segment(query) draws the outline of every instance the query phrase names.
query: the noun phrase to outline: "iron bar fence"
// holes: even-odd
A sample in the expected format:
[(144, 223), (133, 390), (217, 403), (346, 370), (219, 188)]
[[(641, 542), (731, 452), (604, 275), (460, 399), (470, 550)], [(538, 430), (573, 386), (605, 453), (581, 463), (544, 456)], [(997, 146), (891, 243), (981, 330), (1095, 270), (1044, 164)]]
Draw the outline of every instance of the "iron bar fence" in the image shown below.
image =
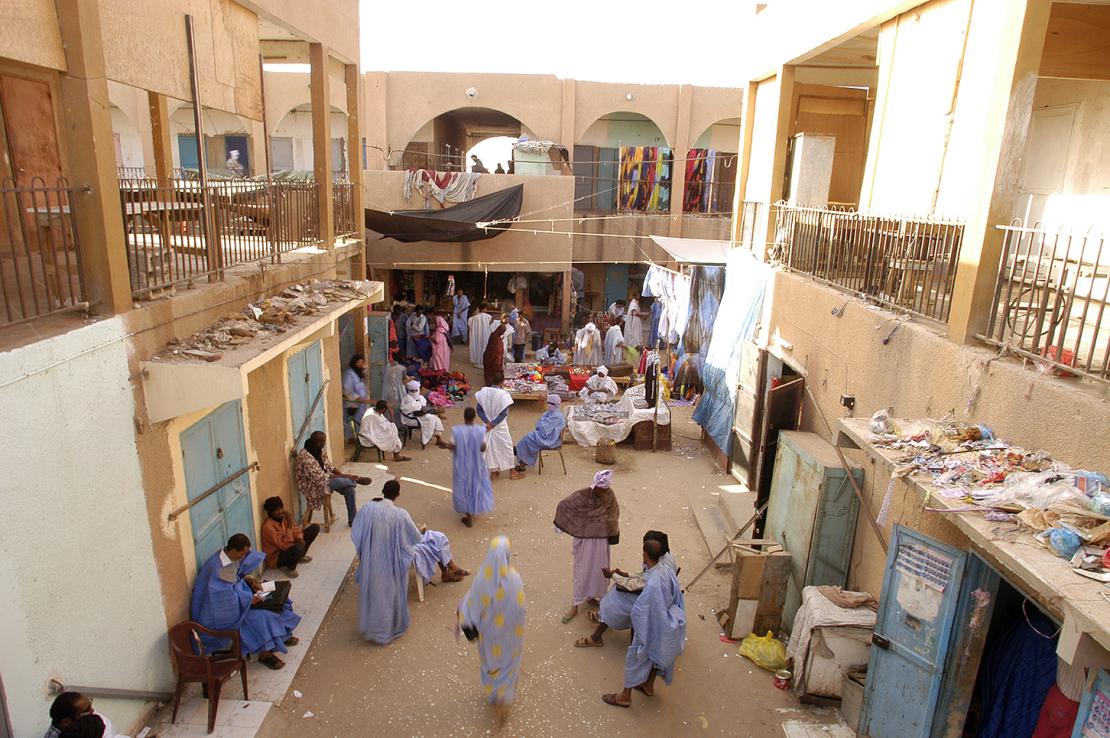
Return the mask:
[(145, 168), (141, 166), (117, 166), (117, 177), (121, 179), (138, 179), (145, 178), (149, 176)]
[(210, 203), (211, 243), (205, 237), (202, 223), (203, 201), (200, 182), (193, 179), (168, 179), (120, 179), (119, 186), (121, 210), (133, 296), (139, 297), (238, 265), (264, 261), (279, 262), (282, 253), (319, 243), (317, 203), (319, 190), (313, 181), (212, 180), (208, 184), (208, 199)]
[(935, 218), (911, 218), (874, 215), (843, 209), (795, 206), (779, 202), (776, 206), (776, 257), (789, 269), (808, 274), (832, 285), (864, 296), (878, 303), (942, 322), (948, 319), (955, 276), (964, 230), (962, 222)]
[(75, 191), (63, 177), (50, 186), (39, 176), (22, 186), (9, 177), (0, 181), (0, 212), (4, 221), (0, 226), (0, 290), (3, 304), (0, 325), (13, 325), (56, 313), (88, 309), (83, 271), (81, 265), (75, 216), (71, 208)]
[(354, 210), (353, 184), (348, 181), (335, 181), (333, 185), (333, 220), (336, 237), (356, 237), (359, 233), (357, 216)]
[(980, 339), (1063, 371), (1110, 381), (1110, 247), (1104, 234), (1092, 231), (1082, 234), (1072, 233), (1067, 229), (1026, 228), (1017, 221), (1007, 226), (995, 226), (1004, 236), (988, 325)]

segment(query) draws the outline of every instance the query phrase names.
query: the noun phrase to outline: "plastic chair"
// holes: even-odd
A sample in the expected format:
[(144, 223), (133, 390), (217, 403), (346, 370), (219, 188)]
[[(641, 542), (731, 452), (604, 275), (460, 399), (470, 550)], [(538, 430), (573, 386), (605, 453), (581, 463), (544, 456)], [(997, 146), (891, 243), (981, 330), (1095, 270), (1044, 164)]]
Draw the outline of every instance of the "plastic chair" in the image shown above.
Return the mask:
[[(197, 681), (206, 687), (208, 702), (208, 734), (213, 732), (223, 683), (234, 677), (237, 671), (241, 677), (244, 701), (249, 699), (246, 669), (246, 659), (242, 656), (240, 634), (235, 630), (212, 630), (190, 620), (171, 627), (168, 633), (171, 650), (177, 667), (178, 674), (171, 723), (175, 721), (186, 684)], [(206, 655), (199, 634), (231, 639), (231, 647), (229, 651)]]
[(375, 446), (365, 446), (362, 442), (359, 433), (360, 429), (353, 418), (349, 418), (347, 422), (351, 425), (352, 434), (355, 444), (355, 449), (352, 461), (358, 462), (362, 450), (372, 448), (377, 451), (377, 458), (378, 462), (383, 462), (385, 457), (383, 451)]

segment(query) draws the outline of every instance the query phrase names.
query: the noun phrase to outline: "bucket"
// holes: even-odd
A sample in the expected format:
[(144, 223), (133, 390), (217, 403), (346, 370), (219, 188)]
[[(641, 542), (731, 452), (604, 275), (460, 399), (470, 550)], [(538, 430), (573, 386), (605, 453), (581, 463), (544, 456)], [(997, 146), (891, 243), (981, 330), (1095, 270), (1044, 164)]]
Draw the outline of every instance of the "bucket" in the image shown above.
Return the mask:
[(792, 674), (789, 670), (783, 669), (775, 672), (772, 678), (773, 684), (777, 689), (789, 690), (792, 677)]
[(600, 439), (597, 443), (595, 450), (595, 461), (600, 464), (611, 465), (616, 463), (615, 444), (611, 439)]

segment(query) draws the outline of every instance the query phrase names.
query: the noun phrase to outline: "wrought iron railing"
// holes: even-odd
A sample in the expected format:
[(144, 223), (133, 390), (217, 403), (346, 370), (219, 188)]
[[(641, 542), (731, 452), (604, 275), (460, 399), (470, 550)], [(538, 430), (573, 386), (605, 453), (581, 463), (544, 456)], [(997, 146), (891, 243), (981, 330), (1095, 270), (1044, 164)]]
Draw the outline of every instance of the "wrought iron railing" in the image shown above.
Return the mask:
[(121, 179), (139, 179), (148, 177), (148, 174), (145, 168), (141, 166), (117, 166), (117, 177)]
[(336, 181), (333, 185), (333, 220), (336, 237), (357, 237), (359, 232), (358, 223), (354, 209), (353, 184), (348, 181)]
[(319, 190), (313, 181), (218, 180), (209, 182), (206, 194), (197, 179), (120, 179), (120, 199), (132, 291), (135, 298), (218, 272), (233, 266), (264, 261), (278, 262), (282, 253), (319, 243), (317, 202)]
[(942, 322), (947, 321), (964, 228), (961, 222), (934, 218), (911, 218), (874, 215), (847, 210), (795, 206), (777, 203), (775, 256), (789, 269), (808, 274), (845, 290), (862, 295), (878, 303)]
[(1016, 221), (1008, 226), (997, 226), (1004, 237), (989, 322), (982, 340), (1066, 372), (1110, 381), (1110, 245), (1103, 234), (1092, 231), (1084, 233), (1023, 227)]
[(85, 286), (81, 265), (75, 215), (71, 207), (75, 192), (64, 178), (48, 185), (42, 178), (35, 177), (22, 186), (10, 178), (0, 181), (0, 291), (3, 305), (0, 314), (0, 325), (13, 325), (55, 313), (87, 309)]

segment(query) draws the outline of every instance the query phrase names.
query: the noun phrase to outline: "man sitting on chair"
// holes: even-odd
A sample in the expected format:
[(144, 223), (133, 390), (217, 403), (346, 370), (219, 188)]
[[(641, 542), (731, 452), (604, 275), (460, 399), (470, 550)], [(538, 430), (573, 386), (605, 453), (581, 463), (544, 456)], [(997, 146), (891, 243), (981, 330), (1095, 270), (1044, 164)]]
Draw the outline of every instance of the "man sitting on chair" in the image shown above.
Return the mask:
[(420, 383), (411, 379), (406, 385), (406, 395), (401, 399), (400, 410), (403, 424), (414, 429), (419, 429), (422, 450), (434, 437), (437, 447), (443, 448), (442, 434), (444, 430), (442, 422), (439, 416), (439, 410), (429, 404), (424, 396), (420, 394)]
[(393, 461), (406, 461), (411, 458), (400, 454), (403, 446), (400, 439), (397, 426), (387, 417), (388, 405), (385, 400), (378, 400), (373, 408), (363, 416), (358, 435), (358, 441), (364, 446), (373, 446), (384, 452), (393, 452)]
[(561, 400), (560, 395), (550, 394), (547, 398), (547, 410), (537, 422), (535, 429), (520, 438), (514, 449), (517, 461), (515, 468), (510, 472), (510, 478), (515, 479), (524, 478), (527, 467), (535, 465), (541, 451), (559, 449), (562, 444), (562, 435), (567, 421), (560, 410)]
[(307, 507), (302, 525), (306, 526), (310, 522), (313, 511), (321, 509), (326, 498), (332, 492), (339, 492), (345, 499), (349, 526), (353, 523), (356, 510), (355, 494), (357, 484), (369, 485), (371, 481), (369, 477), (358, 477), (342, 474), (330, 462), (326, 449), (326, 434), (321, 431), (315, 431), (305, 440), (303, 449), (297, 453), (295, 469), (298, 487), (306, 501)]

